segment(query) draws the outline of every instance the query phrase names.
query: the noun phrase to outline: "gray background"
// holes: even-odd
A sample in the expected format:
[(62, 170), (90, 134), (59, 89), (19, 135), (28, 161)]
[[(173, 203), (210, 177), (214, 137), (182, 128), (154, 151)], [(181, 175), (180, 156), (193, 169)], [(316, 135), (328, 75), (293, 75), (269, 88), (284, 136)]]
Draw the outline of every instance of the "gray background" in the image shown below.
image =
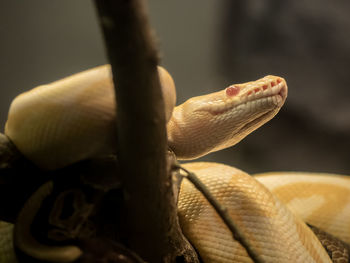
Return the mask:
[[(277, 170), (296, 170), (350, 173), (349, 149), (350, 145), (350, 20), (349, 16), (350, 4), (344, 0), (277, 1), (245, 0), (208, 0), (178, 1), (149, 0), (151, 21), (157, 33), (163, 64), (171, 73), (177, 85), (178, 103), (182, 103), (188, 98), (222, 89), (233, 83), (249, 81), (269, 74), (280, 75), (286, 78), (289, 88), (289, 96), (283, 109), (273, 120), (232, 148), (208, 155), (204, 159), (233, 165), (249, 172), (259, 172)], [(91, 1), (46, 0), (20, 1), (0, 1), (0, 88), (0, 126), (4, 127), (10, 103), (17, 94), (34, 87), (107, 62), (94, 8)]]

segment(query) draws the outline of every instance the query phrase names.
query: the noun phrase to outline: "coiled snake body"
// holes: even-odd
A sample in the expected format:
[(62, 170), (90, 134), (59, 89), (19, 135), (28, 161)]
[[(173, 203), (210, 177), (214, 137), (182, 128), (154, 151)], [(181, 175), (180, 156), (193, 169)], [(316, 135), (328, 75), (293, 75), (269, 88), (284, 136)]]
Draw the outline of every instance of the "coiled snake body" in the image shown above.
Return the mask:
[[(230, 215), (253, 245), (253, 249), (258, 252), (263, 262), (330, 262), (329, 256), (311, 230), (306, 226), (306, 222), (323, 228), (344, 241), (350, 244), (350, 208), (350, 182), (348, 178), (339, 176), (307, 174), (273, 174), (259, 175), (254, 178), (235, 168), (215, 163), (189, 163), (184, 166), (198, 175), (221, 203), (227, 207)], [(110, 67), (106, 65), (89, 70), (55, 82), (51, 84), (38, 87), (17, 97), (11, 105), (5, 133), (25, 156), (41, 168), (45, 170), (57, 169), (84, 159), (112, 152), (115, 142), (115, 102)], [(256, 81), (230, 86), (224, 90), (203, 96), (192, 98), (173, 110), (175, 103), (175, 87), (172, 79), (165, 69), (159, 67), (158, 70), (164, 97), (169, 147), (173, 150), (179, 159), (193, 159), (218, 150), (234, 145), (251, 132), (272, 118), (279, 110), (287, 97), (287, 86), (284, 79), (276, 76), (267, 76)], [(237, 242), (218, 216), (203, 197), (192, 185), (184, 180), (179, 197), (179, 216), (184, 233), (196, 248), (204, 262), (252, 262), (243, 247)], [(9, 250), (8, 234), (1, 233), (12, 227), (4, 224), (0, 228), (0, 262), (7, 262), (13, 256)], [(339, 199), (344, 207), (335, 209), (334, 205)], [(25, 249), (22, 244), (17, 244), (21, 249)]]

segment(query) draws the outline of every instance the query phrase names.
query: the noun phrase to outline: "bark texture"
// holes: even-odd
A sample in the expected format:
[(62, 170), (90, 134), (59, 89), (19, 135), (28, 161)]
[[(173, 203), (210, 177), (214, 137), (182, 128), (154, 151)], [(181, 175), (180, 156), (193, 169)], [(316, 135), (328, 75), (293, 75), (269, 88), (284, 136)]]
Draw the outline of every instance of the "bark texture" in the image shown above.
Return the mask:
[(170, 168), (166, 159), (167, 144), (164, 105), (157, 72), (158, 56), (145, 10), (144, 1), (136, 0), (127, 1), (123, 0), (95, 0), (107, 50), (108, 57), (111, 64), (117, 97), (117, 103), (118, 121), (117, 125), (118, 137), (118, 156), (120, 163), (125, 201), (125, 223), (127, 244), (145, 260), (152, 262), (197, 262), (196, 255), (191, 247), (182, 234), (178, 223), (175, 197), (173, 192)]

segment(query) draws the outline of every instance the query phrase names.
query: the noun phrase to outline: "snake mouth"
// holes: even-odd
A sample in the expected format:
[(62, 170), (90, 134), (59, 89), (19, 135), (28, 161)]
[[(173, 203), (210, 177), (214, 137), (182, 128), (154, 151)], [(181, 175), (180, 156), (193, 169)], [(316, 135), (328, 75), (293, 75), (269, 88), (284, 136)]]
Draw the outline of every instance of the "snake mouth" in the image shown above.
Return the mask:
[(285, 82), (281, 81), (275, 85), (265, 87), (265, 85), (258, 88), (251, 88), (244, 93), (238, 100), (227, 101), (227, 102), (220, 105), (210, 105), (213, 106), (202, 110), (205, 110), (214, 116), (224, 114), (228, 112), (233, 110), (238, 111), (244, 111), (246, 107), (252, 110), (249, 106), (253, 104), (260, 105), (254, 111), (259, 111), (260, 108), (265, 108), (264, 104), (268, 106), (272, 111), (277, 108), (281, 108), (285, 101), (287, 96), (287, 87)]
[(267, 100), (271, 100), (273, 106), (266, 110), (261, 110), (262, 112), (260, 115), (247, 123), (240, 128), (237, 133), (238, 134), (246, 133), (246, 131), (252, 131), (263, 125), (265, 123), (274, 117), (275, 115), (283, 105), (287, 97), (287, 95), (288, 89), (286, 84), (284, 81), (280, 83), (279, 84), (273, 92), (267, 96), (264, 96), (264, 94), (258, 98), (256, 98), (245, 103), (252, 103), (254, 102), (258, 104), (260, 103), (257, 101)]
[(280, 104), (277, 106), (281, 107), (284, 103), (287, 97), (287, 87), (283, 82), (283, 86), (282, 84), (276, 96), (279, 96), (280, 98)]
[(261, 108), (270, 109), (280, 108), (283, 104), (287, 96), (287, 85), (285, 80), (280, 77), (270, 75), (258, 80), (242, 84), (236, 84), (230, 86), (224, 90), (207, 95), (193, 98), (187, 101), (186, 103), (191, 106), (191, 111), (207, 114), (211, 114), (212, 116), (230, 114), (234, 111), (241, 114), (247, 110), (251, 112), (259, 111)]
[[(281, 107), (283, 104), (287, 96), (287, 87), (286, 83), (283, 79), (278, 77), (279, 78), (273, 79), (273, 80), (263, 84), (258, 85), (260, 86), (252, 85), (247, 87), (244, 93), (241, 98), (242, 103), (247, 103), (256, 101), (261, 99), (268, 98), (276, 98), (276, 102), (277, 102), (276, 106)], [(268, 78), (271, 76), (268, 76), (264, 78)]]
[(278, 111), (279, 110), (275, 108), (275, 109), (270, 110), (260, 115), (260, 116), (245, 124), (240, 128), (239, 129), (236, 134), (244, 134), (249, 133), (254, 130), (261, 126), (268, 121), (273, 118)]

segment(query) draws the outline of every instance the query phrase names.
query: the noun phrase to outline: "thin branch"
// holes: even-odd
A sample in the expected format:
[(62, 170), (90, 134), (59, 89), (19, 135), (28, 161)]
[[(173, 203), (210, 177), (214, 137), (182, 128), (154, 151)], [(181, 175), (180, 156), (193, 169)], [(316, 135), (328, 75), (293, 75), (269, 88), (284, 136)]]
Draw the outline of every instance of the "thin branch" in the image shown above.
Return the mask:
[(213, 207), (218, 214), (224, 222), (231, 232), (233, 236), (246, 250), (251, 259), (257, 263), (263, 262), (259, 259), (259, 255), (252, 249), (252, 244), (249, 239), (245, 238), (244, 233), (241, 232), (239, 228), (234, 222), (230, 216), (227, 208), (220, 204), (220, 203), (211, 193), (204, 183), (202, 183), (195, 173), (191, 172), (182, 166), (178, 163), (173, 167), (182, 170), (187, 174), (185, 176), (203, 195)]
[(165, 123), (164, 105), (157, 71), (158, 57), (151, 32), (148, 20), (142, 0), (95, 0), (100, 22), (103, 32), (109, 60), (111, 64), (116, 94), (117, 106), (118, 156), (122, 173), (122, 181), (125, 194), (125, 227), (126, 231), (125, 235), (126, 243), (147, 261), (154, 262), (175, 262), (180, 256), (183, 262), (197, 262), (196, 255), (184, 238), (179, 227), (177, 216), (177, 210), (172, 186), (170, 169), (167, 169), (166, 157), (167, 143)]

